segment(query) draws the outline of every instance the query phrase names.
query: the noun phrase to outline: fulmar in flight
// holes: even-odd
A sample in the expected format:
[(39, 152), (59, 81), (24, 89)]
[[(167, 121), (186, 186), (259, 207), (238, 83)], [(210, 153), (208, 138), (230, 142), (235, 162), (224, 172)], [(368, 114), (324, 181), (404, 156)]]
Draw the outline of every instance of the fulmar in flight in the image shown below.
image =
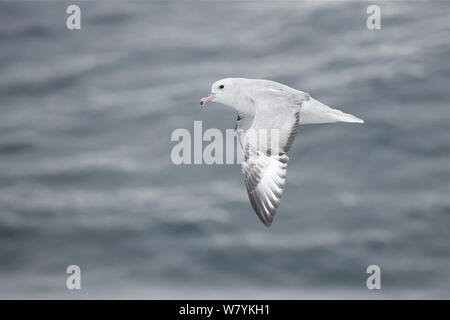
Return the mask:
[(218, 102), (236, 109), (238, 113), (236, 127), (238, 136), (244, 152), (244, 160), (242, 164), (242, 170), (250, 203), (259, 218), (268, 228), (272, 223), (279, 206), (285, 183), (288, 158), (287, 153), (295, 139), (300, 124), (334, 123), (339, 122), (363, 123), (364, 121), (350, 114), (331, 108), (312, 98), (309, 94), (276, 82), (267, 80), (236, 78), (225, 78), (214, 83), (208, 96), (201, 99), (200, 105), (205, 105), (211, 101)]

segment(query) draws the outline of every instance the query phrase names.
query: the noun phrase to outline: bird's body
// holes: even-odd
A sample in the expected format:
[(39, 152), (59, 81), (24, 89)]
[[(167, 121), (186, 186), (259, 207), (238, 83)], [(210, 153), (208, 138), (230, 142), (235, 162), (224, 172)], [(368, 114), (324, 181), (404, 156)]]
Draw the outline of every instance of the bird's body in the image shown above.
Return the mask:
[(299, 124), (346, 122), (363, 123), (361, 119), (336, 109), (331, 108), (312, 98), (306, 93), (273, 81), (241, 78), (228, 78), (217, 81), (212, 87), (211, 94), (200, 101), (202, 105), (214, 100), (238, 110), (238, 118), (236, 127), (241, 144), (244, 150), (245, 159), (241, 166), (249, 198), (253, 208), (262, 222), (267, 226), (271, 225), (280, 202), (285, 182), (288, 157), (287, 153), (292, 145), (297, 134)]

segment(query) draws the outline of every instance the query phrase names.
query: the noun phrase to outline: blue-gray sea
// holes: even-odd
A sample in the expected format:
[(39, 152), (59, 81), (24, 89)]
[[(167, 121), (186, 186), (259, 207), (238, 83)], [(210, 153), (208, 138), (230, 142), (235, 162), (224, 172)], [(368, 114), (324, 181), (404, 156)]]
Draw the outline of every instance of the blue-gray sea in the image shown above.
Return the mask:
[[(99, 298), (260, 298), (283, 299), (324, 298), (402, 299), (417, 298), (450, 298), (450, 37), (448, 1), (401, 1), (397, 2), (317, 1), (212, 1), (77, 1), (81, 8), (81, 30), (66, 29), (66, 8), (72, 1), (0, 1), (0, 298), (62, 299)], [(239, 165), (176, 165), (171, 161), (172, 131), (180, 127), (193, 131), (194, 120), (203, 121), (203, 129), (216, 128), (224, 131), (235, 127), (236, 111), (214, 102), (202, 109), (198, 101), (209, 92), (212, 83), (223, 77), (268, 78), (310, 93), (314, 98), (364, 119), (366, 124), (303, 125), (290, 152), (286, 190), (273, 225), (268, 229), (259, 221), (249, 205)], [(75, 264), (81, 267), (81, 290), (66, 289), (66, 267)], [(368, 5), (377, 3), (381, 10), (381, 30), (369, 30), (366, 25)], [(381, 290), (367, 290), (367, 266), (378, 265), (381, 269)]]

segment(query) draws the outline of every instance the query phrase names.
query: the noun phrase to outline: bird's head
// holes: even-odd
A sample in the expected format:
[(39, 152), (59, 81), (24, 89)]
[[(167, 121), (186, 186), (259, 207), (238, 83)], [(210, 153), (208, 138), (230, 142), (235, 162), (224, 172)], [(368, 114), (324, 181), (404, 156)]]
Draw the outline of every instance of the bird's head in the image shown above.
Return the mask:
[(232, 107), (239, 92), (239, 88), (238, 83), (240, 79), (234, 78), (224, 78), (214, 83), (211, 88), (211, 92), (208, 96), (201, 99), (200, 103), (202, 106), (207, 104), (208, 102), (213, 101), (221, 103)]

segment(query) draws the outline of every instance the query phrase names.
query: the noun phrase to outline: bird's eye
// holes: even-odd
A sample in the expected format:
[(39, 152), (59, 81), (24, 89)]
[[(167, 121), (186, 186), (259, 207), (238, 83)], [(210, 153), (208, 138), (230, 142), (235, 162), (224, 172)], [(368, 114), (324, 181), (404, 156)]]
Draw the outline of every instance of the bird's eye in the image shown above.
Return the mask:
[(223, 89), (224, 87), (224, 85), (220, 85), (219, 88), (219, 89)]

